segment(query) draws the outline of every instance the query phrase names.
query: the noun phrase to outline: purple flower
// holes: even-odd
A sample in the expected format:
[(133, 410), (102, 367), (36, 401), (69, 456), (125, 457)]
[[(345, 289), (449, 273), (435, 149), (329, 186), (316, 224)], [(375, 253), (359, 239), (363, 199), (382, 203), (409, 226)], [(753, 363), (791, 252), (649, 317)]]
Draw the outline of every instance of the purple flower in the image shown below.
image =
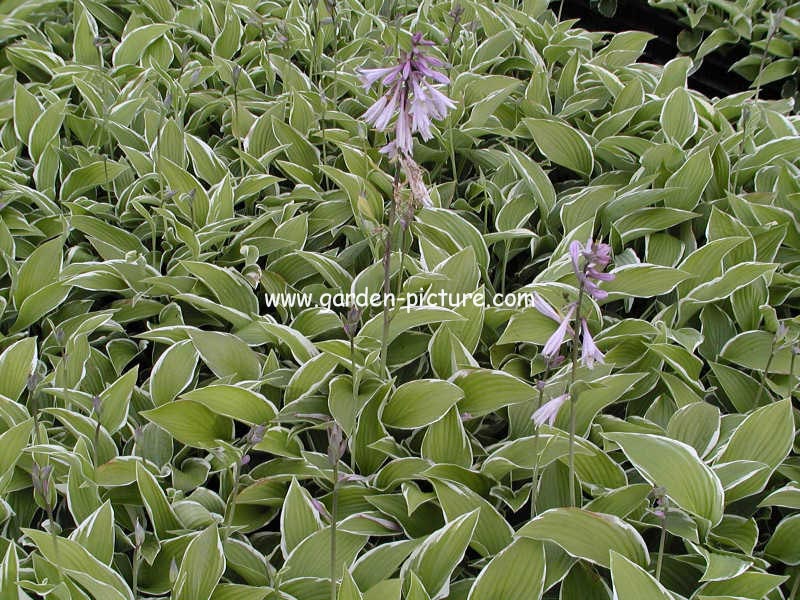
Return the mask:
[(584, 289), (593, 297), (598, 300), (604, 300), (609, 294), (598, 287), (596, 281), (610, 281), (616, 278), (614, 274), (602, 272), (611, 261), (611, 248), (607, 243), (595, 242), (590, 237), (585, 245), (576, 240), (569, 245), (569, 252), (575, 274)]
[(556, 312), (554, 308), (537, 293), (533, 291), (533, 305), (535, 309), (543, 315), (561, 324), (562, 319), (560, 315)]
[(331, 518), (330, 514), (324, 504), (319, 500), (315, 498), (311, 498), (311, 502), (312, 506), (317, 512), (317, 513), (326, 518), (329, 519)]
[(433, 42), (424, 39), (421, 33), (412, 36), (412, 49), (402, 54), (396, 66), (358, 70), (361, 81), (366, 90), (378, 82), (390, 88), (363, 115), (364, 120), (380, 131), (385, 131), (396, 113), (395, 128), (395, 139), (382, 148), (381, 152), (393, 158), (399, 155), (410, 157), (413, 145), (413, 133), (418, 133), (426, 141), (434, 137), (431, 131), (432, 119), (442, 120), (455, 105), (450, 98), (432, 86), (430, 82), (449, 84), (449, 77), (436, 70), (445, 64), (440, 60), (423, 52), (424, 46), (434, 46)]
[(251, 445), (256, 445), (263, 441), (266, 429), (266, 425), (258, 424), (251, 427), (250, 431), (247, 433), (245, 438), (247, 443)]
[(593, 368), (595, 362), (604, 363), (604, 356), (595, 344), (588, 327), (586, 319), (582, 317), (581, 321), (582, 337), (582, 348), (581, 363), (591, 369)]
[(556, 330), (547, 341), (542, 351), (542, 355), (548, 360), (552, 360), (559, 352), (561, 346), (570, 328), (569, 324), (575, 309), (575, 307), (571, 306), (566, 316), (561, 321), (557, 329)]
[(546, 423), (552, 426), (562, 405), (569, 399), (569, 394), (563, 394), (550, 400), (535, 411), (531, 418), (534, 422), (536, 426), (540, 426)]
[(347, 448), (347, 440), (345, 439), (343, 430), (334, 420), (328, 428), (328, 448), (327, 453), (330, 464), (333, 465), (337, 463), (343, 456)]

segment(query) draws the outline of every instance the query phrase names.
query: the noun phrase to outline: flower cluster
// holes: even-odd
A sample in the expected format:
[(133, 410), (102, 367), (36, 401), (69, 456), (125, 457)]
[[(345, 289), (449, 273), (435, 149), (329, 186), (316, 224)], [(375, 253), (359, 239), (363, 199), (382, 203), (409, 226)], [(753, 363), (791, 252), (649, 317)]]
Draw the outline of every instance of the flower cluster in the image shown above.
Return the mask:
[(610, 281), (614, 279), (615, 275), (603, 272), (611, 260), (611, 248), (607, 243), (595, 242), (590, 237), (585, 245), (576, 240), (569, 245), (569, 252), (574, 270), (582, 289), (598, 300), (606, 299), (608, 293), (598, 287), (597, 281)]
[[(542, 354), (548, 362), (553, 362), (559, 354), (561, 347), (569, 334), (574, 336), (573, 326), (580, 327), (581, 353), (581, 363), (589, 368), (593, 367), (596, 362), (604, 363), (604, 356), (594, 342), (585, 317), (575, 314), (578, 309), (578, 303), (572, 303), (567, 307), (566, 314), (562, 316), (540, 296), (534, 295), (534, 306), (539, 312), (558, 323), (558, 327), (545, 344)], [(575, 240), (570, 244), (569, 251), (574, 270), (580, 285), (579, 294), (587, 293), (597, 300), (605, 299), (609, 293), (599, 288), (597, 282), (614, 280), (614, 274), (604, 272), (611, 259), (611, 247), (607, 244), (594, 241), (590, 238), (585, 245)], [(580, 323), (572, 324), (573, 316), (577, 317)]]
[(379, 81), (389, 89), (362, 116), (379, 131), (386, 131), (396, 113), (395, 138), (380, 150), (392, 158), (399, 156), (411, 157), (413, 143), (412, 134), (418, 132), (425, 141), (432, 138), (432, 119), (444, 119), (449, 109), (456, 108), (451, 99), (433, 86), (432, 82), (448, 84), (450, 79), (436, 69), (445, 66), (441, 60), (424, 52), (424, 47), (434, 45), (417, 32), (412, 38), (410, 51), (404, 52), (395, 66), (358, 70), (361, 80), (366, 90)]

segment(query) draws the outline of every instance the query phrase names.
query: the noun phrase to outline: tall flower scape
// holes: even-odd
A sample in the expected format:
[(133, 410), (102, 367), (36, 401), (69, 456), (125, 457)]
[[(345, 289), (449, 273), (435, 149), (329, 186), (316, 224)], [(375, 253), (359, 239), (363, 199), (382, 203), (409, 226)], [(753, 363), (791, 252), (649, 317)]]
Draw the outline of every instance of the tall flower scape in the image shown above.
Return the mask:
[(363, 115), (364, 120), (381, 132), (389, 130), (394, 117), (394, 137), (380, 150), (390, 158), (399, 160), (414, 198), (424, 206), (433, 206), (422, 178), (421, 170), (413, 158), (413, 133), (419, 133), (424, 142), (433, 139), (432, 121), (444, 119), (450, 109), (456, 108), (454, 102), (435, 87), (433, 83), (448, 84), (450, 79), (438, 70), (445, 66), (441, 60), (426, 53), (424, 48), (434, 46), (433, 42), (425, 39), (420, 32), (411, 37), (411, 49), (401, 54), (395, 66), (359, 70), (359, 74), (365, 89), (369, 89), (377, 82), (388, 87), (386, 91)]

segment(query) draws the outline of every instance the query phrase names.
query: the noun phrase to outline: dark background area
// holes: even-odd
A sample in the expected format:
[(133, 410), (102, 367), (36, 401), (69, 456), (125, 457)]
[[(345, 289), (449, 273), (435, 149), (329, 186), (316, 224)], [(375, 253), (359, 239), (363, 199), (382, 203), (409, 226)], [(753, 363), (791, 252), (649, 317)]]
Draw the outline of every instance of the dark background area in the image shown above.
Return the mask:
[[(632, 30), (646, 31), (658, 37), (648, 44), (643, 57), (646, 61), (658, 64), (664, 64), (681, 53), (677, 47), (677, 35), (686, 28), (679, 21), (677, 16), (666, 10), (652, 7), (644, 0), (618, 0), (616, 14), (612, 17), (603, 16), (588, 0), (563, 0), (561, 15), (563, 19), (580, 19), (578, 26), (591, 30), (601, 30), (617, 32)], [(706, 56), (701, 67), (689, 77), (689, 86), (711, 97), (719, 97), (748, 90), (750, 82), (738, 74), (729, 70), (731, 65), (749, 53), (747, 46), (743, 44), (726, 46)], [(780, 84), (762, 86), (760, 97), (767, 99), (780, 99)], [(559, 7), (552, 6), (557, 11)]]

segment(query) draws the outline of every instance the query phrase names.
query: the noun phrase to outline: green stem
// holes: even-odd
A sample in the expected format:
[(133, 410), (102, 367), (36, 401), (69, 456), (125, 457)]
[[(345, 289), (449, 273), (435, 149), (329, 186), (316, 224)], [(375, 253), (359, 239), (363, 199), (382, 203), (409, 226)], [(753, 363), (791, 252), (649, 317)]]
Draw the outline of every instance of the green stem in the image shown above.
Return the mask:
[(756, 87), (754, 101), (757, 103), (759, 99), (761, 87), (761, 75), (766, 65), (766, 61), (770, 44), (778, 30), (783, 17), (783, 13), (776, 14), (778, 15), (772, 14), (770, 15), (778, 20), (770, 25), (769, 34), (766, 40), (761, 59), (757, 78), (758, 82)]
[[(357, 369), (355, 355), (354, 336), (351, 335), (350, 340), (350, 355), (352, 379), (352, 383), (353, 405), (354, 407), (358, 406), (358, 390), (359, 382), (357, 376)], [(355, 472), (355, 461), (354, 454), (352, 451), (350, 456), (351, 464), (351, 469)]]
[(331, 531), (330, 554), (330, 600), (336, 600), (337, 592), (336, 554), (337, 517), (338, 509), (338, 489), (339, 469), (338, 458), (333, 465), (333, 484), (331, 514)]
[[(228, 498), (223, 522), (223, 526), (233, 525), (235, 515), (239, 484), (240, 472), (240, 460), (237, 459), (232, 468), (232, 488)], [(249, 444), (243, 447), (242, 457), (246, 455), (250, 449)], [(223, 529), (223, 538), (226, 540), (229, 534), (227, 526)]]
[(138, 584), (139, 575), (141, 558), (141, 549), (138, 545), (134, 547), (133, 561), (132, 568), (132, 589), (134, 600), (138, 600), (139, 595)]
[[(402, 292), (404, 263), (405, 261), (405, 249), (407, 229), (405, 227), (401, 227), (400, 248), (400, 261), (397, 281), (396, 286), (395, 299), (399, 298)], [(396, 306), (394, 310), (398, 310)]]
[(503, 259), (501, 265), (500, 278), (501, 276), (500, 285), (500, 293), (505, 295), (505, 287), (507, 271), (507, 265), (509, 254), (509, 242), (507, 239), (504, 243), (504, 248)]
[(101, 424), (98, 415), (96, 415), (98, 420), (94, 431), (93, 446), (95, 467), (99, 466), (99, 453), (98, 449), (99, 445), (99, 441)]
[(577, 399), (574, 390), (578, 359), (578, 350), (581, 314), (582, 303), (584, 292), (584, 285), (582, 281), (579, 286), (573, 330), (573, 335), (571, 353), (572, 364), (571, 368), (569, 392), (570, 396), (569, 433), (569, 453), (568, 457), (569, 475), (570, 505), (575, 508), (576, 502), (574, 484), (575, 475), (574, 462), (574, 452), (576, 421), (576, 403)]
[(755, 403), (757, 407), (759, 405), (764, 392), (766, 391), (766, 379), (774, 357), (775, 352), (776, 342), (775, 338), (773, 337), (769, 356), (766, 364), (764, 369), (761, 374), (760, 381), (760, 386), (758, 394)]
[(656, 580), (660, 581), (663, 557), (665, 545), (666, 534), (665, 519), (661, 519), (661, 531), (657, 559), (655, 575)]
[[(534, 450), (535, 460), (532, 478), (531, 500), (530, 513), (531, 518), (535, 517), (536, 513), (536, 503), (538, 496), (538, 482), (540, 463), (539, 449), (540, 439), (540, 427), (535, 424), (534, 435)], [(545, 371), (544, 377), (541, 381), (542, 385), (538, 391), (537, 410), (542, 407), (544, 394), (544, 382), (549, 379), (550, 373), (550, 366), (548, 365)]]
[(239, 119), (238, 83), (238, 77), (237, 77), (233, 87), (234, 103), (234, 111), (235, 127), (232, 126), (232, 133), (235, 137), (237, 142), (237, 147), (239, 154), (239, 174), (241, 179), (244, 175), (243, 147), (241, 137), (238, 133)]
[(399, 184), (399, 170), (396, 166), (393, 188), (393, 196), (390, 201), (385, 234), (383, 265), (384, 269), (383, 292), (384, 296), (383, 307), (383, 323), (380, 356), (381, 366), (381, 376), (386, 370), (387, 362), (388, 340), (390, 321), (390, 313), (388, 303), (388, 298), (391, 291), (391, 261), (392, 239), (392, 232), (396, 215), (396, 203), (394, 195), (396, 195)]

